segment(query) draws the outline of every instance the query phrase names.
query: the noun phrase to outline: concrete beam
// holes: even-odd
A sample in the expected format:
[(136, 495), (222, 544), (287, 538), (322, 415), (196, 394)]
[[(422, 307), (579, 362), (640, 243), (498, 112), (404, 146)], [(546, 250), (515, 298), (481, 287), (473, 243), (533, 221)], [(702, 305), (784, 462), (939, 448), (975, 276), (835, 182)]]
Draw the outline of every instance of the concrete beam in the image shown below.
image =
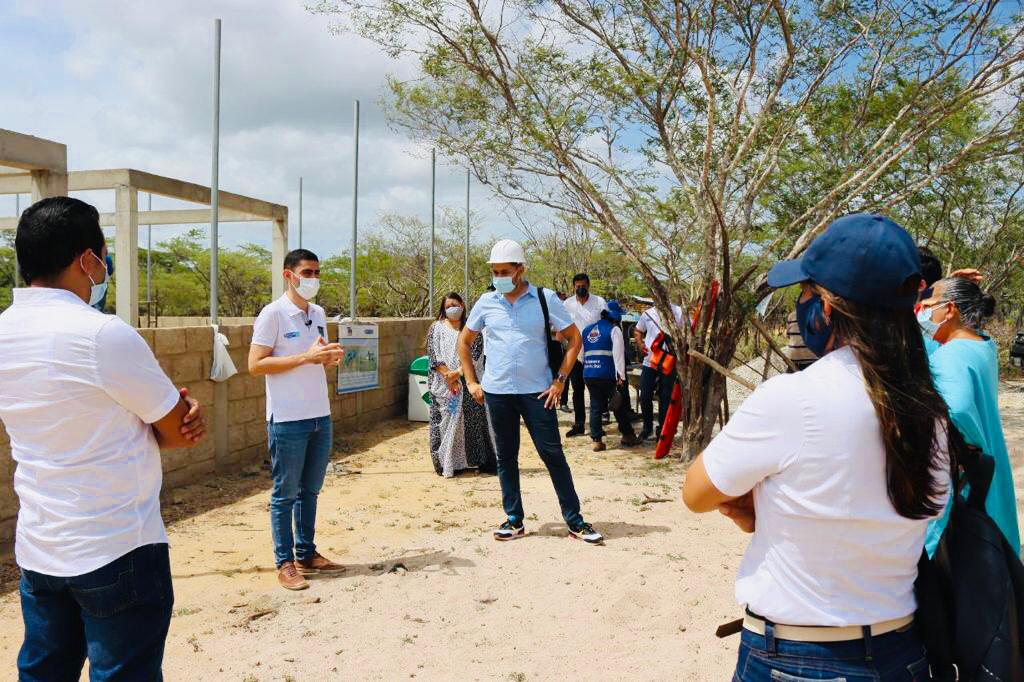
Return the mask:
[(115, 253), (114, 258), (116, 265), (116, 314), (130, 326), (138, 327), (139, 317), (139, 280), (138, 255), (138, 193), (135, 188), (125, 185), (115, 186)]
[(284, 260), (288, 250), (288, 226), (287, 209), (285, 208), (284, 216), (274, 221), (272, 228), (272, 259), (271, 268), (272, 296), (275, 300), (284, 294), (285, 281), (282, 274), (284, 269)]
[(66, 145), (49, 140), (7, 130), (0, 128), (0, 165), (31, 171), (47, 171), (65, 175), (67, 171), (67, 152)]
[[(209, 187), (135, 170), (129, 170), (131, 185), (140, 191), (151, 192), (158, 195), (176, 198), (205, 205), (210, 205), (212, 194)], [(224, 191), (220, 191), (218, 196), (219, 208), (233, 210), (244, 213), (263, 217), (269, 220), (275, 220), (287, 215), (287, 208), (270, 202)]]
[(31, 172), (31, 200), (33, 204), (42, 199), (47, 197), (60, 196), (67, 196), (68, 190), (68, 178), (66, 174), (61, 172), (42, 170), (35, 170)]
[[(206, 209), (189, 209), (183, 210), (144, 211), (138, 213), (138, 225), (165, 225), (209, 224), (210, 220), (210, 211)], [(219, 215), (220, 222), (269, 222), (268, 218), (232, 211), (221, 211)], [(116, 223), (116, 213), (100, 213), (100, 227), (114, 227)], [(17, 229), (17, 219), (13, 217), (2, 217), (0, 221), (0, 231)]]

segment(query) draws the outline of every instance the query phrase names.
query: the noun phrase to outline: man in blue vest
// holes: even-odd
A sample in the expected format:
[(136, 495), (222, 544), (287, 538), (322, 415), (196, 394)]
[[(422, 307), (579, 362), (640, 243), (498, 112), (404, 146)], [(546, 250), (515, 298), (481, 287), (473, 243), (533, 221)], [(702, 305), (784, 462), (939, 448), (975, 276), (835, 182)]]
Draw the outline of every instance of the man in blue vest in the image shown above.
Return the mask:
[[(603, 441), (602, 414), (608, 410), (613, 397), (625, 386), (625, 344), (620, 326), (622, 311), (619, 302), (612, 300), (601, 314), (601, 319), (583, 330), (583, 376), (591, 397), (590, 410), (590, 432), (595, 452), (605, 451), (606, 447)], [(623, 400), (614, 400), (613, 407), (619, 430), (622, 435), (621, 445), (626, 447), (639, 445), (641, 441), (636, 436), (631, 423), (628, 400)]]

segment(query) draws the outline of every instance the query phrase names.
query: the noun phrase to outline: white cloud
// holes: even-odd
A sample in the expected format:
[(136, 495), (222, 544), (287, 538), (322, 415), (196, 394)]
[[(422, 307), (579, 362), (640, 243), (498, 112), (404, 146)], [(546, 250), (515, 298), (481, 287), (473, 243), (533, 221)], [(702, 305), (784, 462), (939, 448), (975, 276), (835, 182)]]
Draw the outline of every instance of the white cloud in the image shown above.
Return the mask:
[[(2, 126), (67, 143), (71, 169), (131, 167), (206, 184), (210, 177), (210, 151), (213, 18), (222, 17), (221, 188), (289, 205), (294, 244), (297, 240), (298, 176), (304, 176), (304, 244), (330, 255), (347, 246), (350, 227), (352, 175), (352, 101), (362, 100), (360, 152), (360, 230), (369, 229), (378, 211), (393, 210), (429, 218), (429, 148), (389, 129), (379, 103), (387, 74), (409, 77), (415, 65), (394, 61), (369, 42), (355, 36), (330, 33), (331, 18), (309, 14), (302, 1), (182, 0), (175, 2), (141, 2), (130, 0), (51, 0), (45, 4), (27, 1), (0, 9), (0, 44), (11, 45), (16, 53), (0, 62)], [(485, 187), (473, 185), (474, 211), (485, 221), (485, 234), (508, 233), (507, 218)], [(438, 162), (438, 204), (463, 206), (465, 172)], [(255, 223), (252, 230), (225, 225), (222, 242), (229, 244), (253, 240), (268, 244), (270, 231)], [(89, 194), (101, 210), (111, 209), (111, 195)], [(13, 199), (6, 198), (0, 213), (13, 214)], [(170, 205), (157, 197), (154, 208)], [(162, 228), (157, 238), (174, 231)]]

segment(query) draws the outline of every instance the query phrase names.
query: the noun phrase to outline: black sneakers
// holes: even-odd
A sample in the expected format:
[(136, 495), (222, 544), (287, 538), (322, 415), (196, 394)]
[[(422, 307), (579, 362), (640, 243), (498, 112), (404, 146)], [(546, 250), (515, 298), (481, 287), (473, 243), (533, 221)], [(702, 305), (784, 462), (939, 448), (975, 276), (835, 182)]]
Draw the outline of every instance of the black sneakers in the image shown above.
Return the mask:
[(585, 426), (576, 425), (568, 431), (566, 433), (566, 437), (575, 437), (584, 435), (586, 432)]
[(510, 520), (506, 520), (500, 527), (493, 531), (493, 536), (495, 540), (502, 541), (507, 541), (516, 539), (525, 535), (525, 527), (523, 523), (513, 524)]
[(591, 524), (587, 523), (581, 525), (569, 528), (569, 536), (578, 539), (580, 539), (589, 544), (603, 544), (604, 538), (600, 533), (595, 530)]

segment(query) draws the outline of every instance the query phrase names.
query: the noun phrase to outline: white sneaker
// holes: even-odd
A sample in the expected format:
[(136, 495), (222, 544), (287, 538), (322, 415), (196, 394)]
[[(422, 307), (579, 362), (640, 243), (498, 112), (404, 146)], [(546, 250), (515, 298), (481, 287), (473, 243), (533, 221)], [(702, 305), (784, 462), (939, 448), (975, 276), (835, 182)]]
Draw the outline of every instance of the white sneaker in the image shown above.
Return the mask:
[(513, 524), (510, 520), (506, 520), (500, 527), (493, 532), (494, 539), (500, 541), (507, 541), (516, 539), (525, 535), (525, 525), (521, 522), (517, 525)]
[(580, 539), (589, 544), (603, 544), (604, 538), (600, 533), (595, 530), (591, 524), (584, 523), (578, 526), (569, 528), (568, 536), (578, 539)]

